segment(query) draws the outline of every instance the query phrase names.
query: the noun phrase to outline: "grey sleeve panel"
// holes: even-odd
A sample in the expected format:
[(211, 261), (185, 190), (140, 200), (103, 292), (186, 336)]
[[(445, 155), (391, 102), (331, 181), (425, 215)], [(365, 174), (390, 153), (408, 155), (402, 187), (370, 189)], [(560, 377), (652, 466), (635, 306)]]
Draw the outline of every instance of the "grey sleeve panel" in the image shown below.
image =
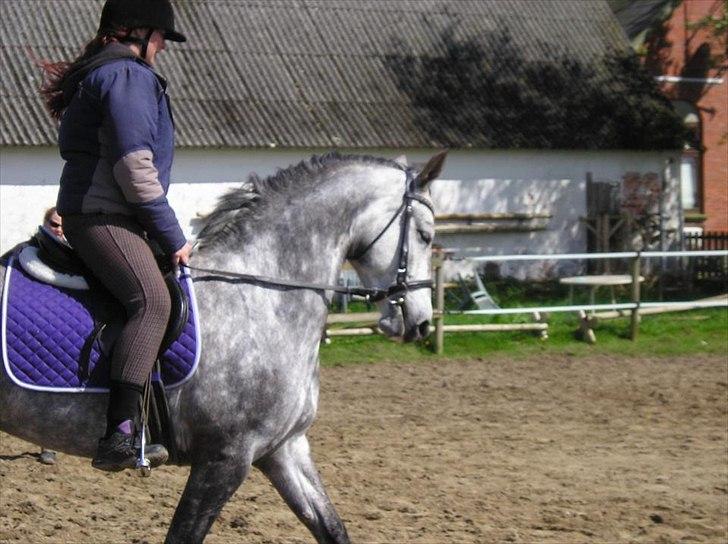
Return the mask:
[(94, 171), (91, 185), (83, 199), (82, 206), (82, 213), (119, 213), (127, 215), (134, 215), (133, 210), (129, 207), (123, 194), (114, 179), (111, 166), (103, 157), (98, 161)]
[(140, 149), (127, 154), (117, 161), (113, 168), (113, 175), (125, 198), (131, 204), (140, 204), (164, 196), (164, 191), (158, 179), (158, 172), (153, 163), (153, 153), (147, 149)]

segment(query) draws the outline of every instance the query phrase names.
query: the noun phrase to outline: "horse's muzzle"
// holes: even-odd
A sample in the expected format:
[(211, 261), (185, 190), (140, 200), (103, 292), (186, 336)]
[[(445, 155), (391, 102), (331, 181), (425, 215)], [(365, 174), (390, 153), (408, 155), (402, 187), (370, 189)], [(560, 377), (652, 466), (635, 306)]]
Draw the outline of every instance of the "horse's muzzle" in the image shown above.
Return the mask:
[(423, 339), (428, 337), (430, 333), (430, 324), (429, 320), (424, 320), (424, 321), (420, 323), (418, 327), (420, 336)]
[(430, 331), (430, 324), (428, 320), (424, 320), (417, 325), (413, 326), (406, 330), (403, 336), (403, 340), (406, 342), (411, 342), (421, 340), (425, 338), (429, 335)]
[(400, 304), (393, 302), (388, 305), (385, 310), (387, 313), (379, 321), (379, 328), (388, 337), (399, 339), (405, 342), (411, 342), (424, 339), (430, 334), (430, 320), (425, 312), (420, 313), (418, 320), (408, 312), (406, 304)]

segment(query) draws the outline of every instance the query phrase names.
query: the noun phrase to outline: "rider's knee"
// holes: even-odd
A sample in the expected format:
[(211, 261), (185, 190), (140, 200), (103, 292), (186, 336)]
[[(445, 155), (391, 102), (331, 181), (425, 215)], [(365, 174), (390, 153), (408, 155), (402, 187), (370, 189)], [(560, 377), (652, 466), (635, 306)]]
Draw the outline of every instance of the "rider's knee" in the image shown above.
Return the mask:
[(171, 299), (169, 293), (165, 286), (165, 290), (153, 290), (131, 300), (126, 305), (127, 315), (130, 320), (144, 320), (151, 327), (155, 323), (168, 321), (171, 310)]
[(164, 321), (168, 320), (171, 310), (171, 298), (168, 290), (166, 289), (158, 291), (151, 296), (147, 297), (145, 305), (146, 307), (146, 314), (150, 316)]

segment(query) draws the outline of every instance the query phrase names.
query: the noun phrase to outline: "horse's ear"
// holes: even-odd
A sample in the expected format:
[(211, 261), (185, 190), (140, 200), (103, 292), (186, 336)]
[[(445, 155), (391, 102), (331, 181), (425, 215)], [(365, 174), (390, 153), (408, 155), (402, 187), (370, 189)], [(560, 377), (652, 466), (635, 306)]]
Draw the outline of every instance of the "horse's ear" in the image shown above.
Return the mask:
[(403, 154), (401, 155), (392, 160), (398, 164), (403, 167), (407, 167), (408, 165), (407, 155)]
[(417, 184), (419, 188), (423, 189), (434, 180), (440, 176), (448, 151), (444, 150), (431, 158), (417, 176)]

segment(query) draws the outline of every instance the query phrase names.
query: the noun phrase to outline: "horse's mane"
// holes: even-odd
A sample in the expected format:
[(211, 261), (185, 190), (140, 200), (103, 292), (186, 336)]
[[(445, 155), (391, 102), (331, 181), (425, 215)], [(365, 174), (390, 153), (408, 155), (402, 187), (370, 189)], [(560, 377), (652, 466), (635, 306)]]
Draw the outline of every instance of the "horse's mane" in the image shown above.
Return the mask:
[(201, 230), (197, 238), (200, 248), (223, 245), (230, 240), (239, 240), (248, 235), (261, 215), (266, 203), (281, 195), (289, 194), (293, 192), (299, 193), (310, 190), (327, 176), (321, 175), (331, 168), (353, 163), (381, 165), (402, 169), (401, 165), (395, 161), (366, 155), (342, 155), (336, 152), (330, 152), (323, 155), (317, 155), (284, 169), (280, 169), (274, 174), (263, 179), (253, 173), (242, 186), (231, 190), (221, 196), (214, 210), (204, 217)]

